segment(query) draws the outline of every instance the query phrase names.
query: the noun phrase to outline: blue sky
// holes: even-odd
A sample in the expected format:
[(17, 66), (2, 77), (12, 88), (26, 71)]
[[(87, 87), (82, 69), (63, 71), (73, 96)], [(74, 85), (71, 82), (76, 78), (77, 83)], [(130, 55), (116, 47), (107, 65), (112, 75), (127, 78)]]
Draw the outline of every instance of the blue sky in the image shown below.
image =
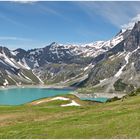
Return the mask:
[(67, 1), (63, 2), (44, 2), (36, 1), (38, 2), (20, 1), (9, 2), (0, 2), (0, 44), (8, 47), (12, 49), (18, 48), (20, 47), (25, 49), (38, 48), (43, 47), (52, 42), (56, 42), (64, 44), (75, 43), (88, 43), (99, 40), (107, 40), (114, 36), (122, 27), (125, 28), (133, 25), (134, 22), (140, 19), (140, 2), (112, 2), (114, 1), (106, 2), (107, 1), (101, 2), (80, 2), (76, 1), (70, 2)]

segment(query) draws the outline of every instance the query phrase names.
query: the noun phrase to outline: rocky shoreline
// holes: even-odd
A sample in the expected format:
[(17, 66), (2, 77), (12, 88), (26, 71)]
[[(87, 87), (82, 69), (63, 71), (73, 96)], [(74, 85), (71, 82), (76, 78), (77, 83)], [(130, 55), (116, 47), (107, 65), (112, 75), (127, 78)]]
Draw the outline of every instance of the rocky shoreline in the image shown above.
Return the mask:
[(75, 92), (72, 94), (79, 98), (106, 98), (110, 99), (115, 97), (120, 98), (124, 97), (126, 94), (122, 94), (118, 93), (119, 94), (115, 93), (98, 93), (84, 94), (76, 92)]
[(56, 85), (58, 86), (54, 85), (12, 85), (10, 86), (0, 86), (0, 90), (8, 89), (15, 88), (41, 88), (54, 89), (74, 89), (76, 88), (64, 86), (60, 86)]

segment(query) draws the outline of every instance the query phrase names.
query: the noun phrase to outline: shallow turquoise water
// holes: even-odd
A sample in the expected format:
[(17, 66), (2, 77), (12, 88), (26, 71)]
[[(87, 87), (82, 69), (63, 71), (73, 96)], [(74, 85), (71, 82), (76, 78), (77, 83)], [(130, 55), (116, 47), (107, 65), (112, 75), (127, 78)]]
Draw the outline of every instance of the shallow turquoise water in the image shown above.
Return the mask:
[(58, 95), (62, 95), (70, 93), (73, 90), (69, 89), (54, 89), (38, 88), (10, 88), (12, 89), (8, 89), (0, 90), (0, 105), (19, 105), (27, 103), (32, 101), (35, 100), (46, 97), (52, 97)]
[(103, 103), (107, 101), (109, 99), (104, 97), (99, 97), (97, 98), (79, 98), (82, 100), (87, 100), (91, 101), (102, 102)]

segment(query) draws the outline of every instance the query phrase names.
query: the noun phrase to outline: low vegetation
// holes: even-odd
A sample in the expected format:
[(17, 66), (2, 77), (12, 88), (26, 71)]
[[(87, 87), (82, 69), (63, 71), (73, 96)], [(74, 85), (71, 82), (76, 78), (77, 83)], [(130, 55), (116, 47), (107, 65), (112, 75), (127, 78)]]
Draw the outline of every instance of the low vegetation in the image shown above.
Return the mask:
[(58, 138), (116, 138), (140, 138), (139, 128), (140, 120), (139, 121), (140, 115), (140, 95), (128, 97), (127, 99), (101, 104), (95, 104), (92, 102), (81, 101), (73, 95), (64, 95), (67, 97), (83, 105), (79, 107), (60, 107), (61, 104), (65, 104), (67, 101), (56, 101), (48, 102), (37, 105), (33, 105), (29, 104), (18, 106), (0, 106), (0, 138), (23, 138), (27, 139), (32, 138)]
[(129, 91), (129, 92), (134, 90), (134, 89), (133, 85), (129, 85), (125, 83), (122, 82), (122, 79), (118, 79), (114, 84), (114, 87), (116, 91), (125, 91), (123, 90)]

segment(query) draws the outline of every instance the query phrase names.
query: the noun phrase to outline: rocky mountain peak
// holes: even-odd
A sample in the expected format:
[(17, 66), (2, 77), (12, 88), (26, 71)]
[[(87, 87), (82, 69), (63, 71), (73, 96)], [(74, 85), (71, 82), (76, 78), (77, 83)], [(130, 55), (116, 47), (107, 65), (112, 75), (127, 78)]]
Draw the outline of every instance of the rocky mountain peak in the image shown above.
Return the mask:
[(133, 28), (133, 30), (138, 31), (140, 31), (140, 21), (139, 21), (137, 22), (136, 22)]
[(140, 21), (139, 21), (136, 23), (135, 24), (133, 28), (128, 36), (125, 41), (124, 45), (124, 49), (127, 51), (131, 52), (138, 48), (139, 45), (140, 47)]
[(60, 45), (56, 42), (52, 42), (50, 45), (50, 46), (55, 47), (59, 46)]
[(23, 52), (25, 53), (26, 51), (23, 49), (19, 48), (13, 51), (14, 52), (20, 52), (18, 53)]

